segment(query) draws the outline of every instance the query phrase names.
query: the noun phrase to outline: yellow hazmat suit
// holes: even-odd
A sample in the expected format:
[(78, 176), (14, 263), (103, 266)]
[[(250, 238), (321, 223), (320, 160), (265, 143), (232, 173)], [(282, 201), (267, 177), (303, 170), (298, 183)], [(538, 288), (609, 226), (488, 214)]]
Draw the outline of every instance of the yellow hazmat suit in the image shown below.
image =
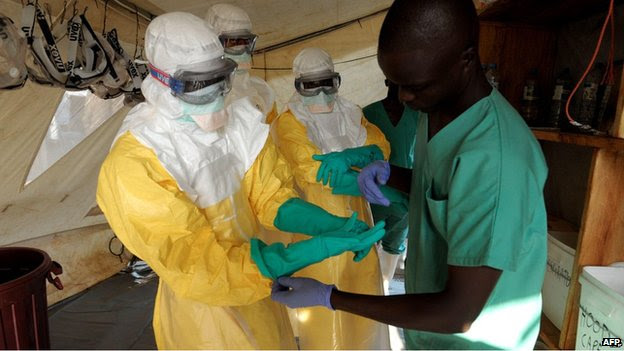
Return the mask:
[[(289, 167), (269, 136), (269, 126), (262, 123), (263, 116), (247, 98), (234, 101), (226, 109), (203, 112), (184, 112), (189, 106), (173, 95), (166, 83), (182, 63), (208, 62), (206, 68), (221, 67), (223, 51), (216, 34), (199, 18), (187, 13), (177, 13), (160, 15), (150, 23), (146, 32), (145, 49), (147, 58), (159, 71), (152, 70), (141, 86), (147, 102), (137, 105), (128, 115), (108, 156), (103, 163), (98, 181), (97, 201), (115, 233), (128, 249), (149, 264), (160, 278), (155, 305), (153, 325), (157, 344), (160, 349), (292, 349), (296, 347), (286, 309), (270, 300), (271, 281), (263, 276), (251, 258), (249, 240), (262, 232), (261, 226), (274, 230), (273, 222), (279, 207), (287, 200), (296, 196)], [(222, 102), (223, 96), (219, 95), (215, 102)], [(202, 97), (195, 90), (193, 97)]]
[(271, 281), (262, 275), (251, 258), (247, 234), (260, 232), (258, 220), (267, 228), (274, 229), (273, 221), (280, 205), (288, 199), (295, 196), (289, 170), (270, 138), (249, 170), (245, 173), (239, 193), (209, 208), (201, 209), (188, 198), (161, 164), (153, 150), (140, 144), (129, 131), (118, 139), (102, 167), (97, 192), (98, 202), (116, 234), (128, 249), (147, 262), (161, 278), (154, 311), (154, 331), (159, 349), (291, 349), (296, 347), (285, 309), (269, 299)]
[[(272, 126), (272, 132), (279, 148), (287, 160), (293, 171), (297, 185), (303, 199), (319, 206), (336, 216), (349, 216), (353, 211), (358, 212), (360, 219), (368, 223), (372, 223), (372, 217), (368, 203), (363, 197), (333, 195), (330, 187), (316, 182), (316, 177), (320, 162), (313, 160), (312, 155), (325, 153), (310, 140), (305, 126), (295, 116), (291, 110), (287, 110), (276, 119)], [(321, 307), (297, 309), (299, 343), (302, 349), (389, 349), (388, 330), (386, 325), (358, 316), (338, 311), (334, 312)], [(369, 255), (359, 263), (353, 262), (353, 253), (347, 253), (327, 259), (322, 262), (309, 266), (297, 272), (294, 276), (309, 277), (328, 284), (334, 284), (343, 290), (355, 293), (382, 295), (383, 291), (379, 262), (376, 250), (372, 249)], [(358, 146), (374, 144), (380, 147), (386, 160), (390, 152), (389, 144), (379, 129), (361, 116), (361, 125), (365, 130), (365, 142)], [(304, 240), (305, 236), (295, 235), (294, 240)]]

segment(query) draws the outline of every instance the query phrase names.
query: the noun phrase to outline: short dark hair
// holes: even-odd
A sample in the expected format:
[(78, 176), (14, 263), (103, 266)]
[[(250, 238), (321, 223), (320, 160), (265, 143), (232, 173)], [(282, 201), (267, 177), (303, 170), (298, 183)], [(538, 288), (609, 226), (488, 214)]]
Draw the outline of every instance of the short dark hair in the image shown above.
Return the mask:
[(477, 13), (472, 0), (396, 0), (389, 9), (381, 29), (379, 39), (379, 52), (390, 51), (408, 52), (418, 49), (438, 50), (450, 49), (463, 51), (471, 46), (478, 50), (479, 25)]

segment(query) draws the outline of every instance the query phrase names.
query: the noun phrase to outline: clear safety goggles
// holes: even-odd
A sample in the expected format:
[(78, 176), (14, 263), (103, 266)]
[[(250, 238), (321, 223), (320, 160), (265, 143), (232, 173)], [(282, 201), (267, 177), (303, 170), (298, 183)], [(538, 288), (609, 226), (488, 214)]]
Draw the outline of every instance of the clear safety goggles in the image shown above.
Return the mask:
[(333, 94), (337, 92), (341, 82), (341, 78), (338, 72), (325, 72), (318, 74), (305, 75), (295, 79), (295, 88), (300, 95), (309, 97), (319, 95), (322, 91), (326, 94)]
[(237, 65), (234, 61), (228, 58), (221, 57), (213, 60), (190, 65), (180, 65), (172, 76), (149, 64), (150, 75), (166, 86), (170, 88), (172, 95), (188, 103), (199, 105), (205, 104), (215, 101), (219, 96), (223, 96), (230, 92), (232, 85), (232, 78)]
[(245, 53), (252, 54), (256, 43), (257, 35), (246, 31), (244, 32), (224, 33), (219, 35), (219, 39), (224, 48), (224, 52), (228, 54), (235, 55), (240, 55)]

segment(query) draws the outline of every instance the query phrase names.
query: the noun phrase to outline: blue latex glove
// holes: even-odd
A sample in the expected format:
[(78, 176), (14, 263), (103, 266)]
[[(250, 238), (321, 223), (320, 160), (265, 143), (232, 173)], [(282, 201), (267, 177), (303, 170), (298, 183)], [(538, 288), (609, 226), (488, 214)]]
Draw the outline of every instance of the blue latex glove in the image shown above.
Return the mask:
[(323, 306), (333, 310), (330, 301), (331, 294), (336, 285), (327, 285), (310, 278), (301, 278), (281, 277), (273, 282), (271, 296), (272, 300), (283, 304), (291, 308), (295, 308), (317, 306)]
[(359, 188), (362, 194), (370, 203), (386, 206), (390, 206), (390, 201), (384, 196), (379, 187), (381, 185), (385, 185), (390, 176), (390, 166), (388, 162), (379, 160), (373, 162), (361, 170), (357, 180)]
[(325, 185), (330, 184), (331, 188), (335, 186), (336, 182), (339, 182), (342, 175), (353, 167), (362, 168), (374, 161), (383, 159), (383, 154), (380, 148), (376, 145), (369, 145), (360, 147), (349, 148), (339, 152), (333, 152), (321, 155), (312, 155), (313, 159), (322, 163), (317, 172), (316, 181), (321, 182)]

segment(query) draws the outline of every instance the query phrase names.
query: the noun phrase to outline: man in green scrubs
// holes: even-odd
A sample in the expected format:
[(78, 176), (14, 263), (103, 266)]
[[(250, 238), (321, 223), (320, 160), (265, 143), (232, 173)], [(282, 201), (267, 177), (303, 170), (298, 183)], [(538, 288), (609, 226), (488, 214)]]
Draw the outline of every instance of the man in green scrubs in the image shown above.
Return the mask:
[[(388, 88), (388, 93), (385, 99), (375, 102), (363, 108), (363, 112), (368, 121), (376, 125), (383, 133), (391, 146), (391, 152), (389, 160), (392, 175), (400, 175), (405, 179), (411, 179), (411, 171), (413, 163), (413, 156), (418, 117), (419, 113), (405, 106), (398, 98), (398, 86), (385, 79), (385, 83)], [(382, 247), (386, 255), (380, 255), (384, 280), (392, 279), (399, 257), (406, 249), (405, 241), (408, 234), (408, 208), (403, 204), (408, 202), (409, 182), (403, 182), (407, 184), (399, 187), (406, 199), (403, 203), (391, 202), (390, 207), (371, 203), (371, 209), (375, 223), (384, 219), (386, 232), (382, 241)]]
[[(547, 170), (540, 146), (517, 112), (498, 91), (489, 86), (482, 71), (478, 51), (478, 20), (472, 0), (396, 0), (390, 8), (380, 32), (378, 59), (385, 76), (399, 86), (399, 98), (412, 109), (425, 112), (428, 117), (419, 119), (410, 200), (409, 240), (406, 277), (406, 295), (374, 296), (352, 294), (313, 280), (282, 277), (275, 282), (272, 298), (291, 307), (319, 305), (356, 314), (404, 328), (407, 345), (409, 349), (533, 349), (539, 330), (541, 310), (541, 290), (546, 262), (546, 215), (543, 193)], [(387, 181), (378, 165), (371, 164), (361, 171), (381, 185)], [(371, 190), (360, 187), (363, 194), (370, 194)]]

